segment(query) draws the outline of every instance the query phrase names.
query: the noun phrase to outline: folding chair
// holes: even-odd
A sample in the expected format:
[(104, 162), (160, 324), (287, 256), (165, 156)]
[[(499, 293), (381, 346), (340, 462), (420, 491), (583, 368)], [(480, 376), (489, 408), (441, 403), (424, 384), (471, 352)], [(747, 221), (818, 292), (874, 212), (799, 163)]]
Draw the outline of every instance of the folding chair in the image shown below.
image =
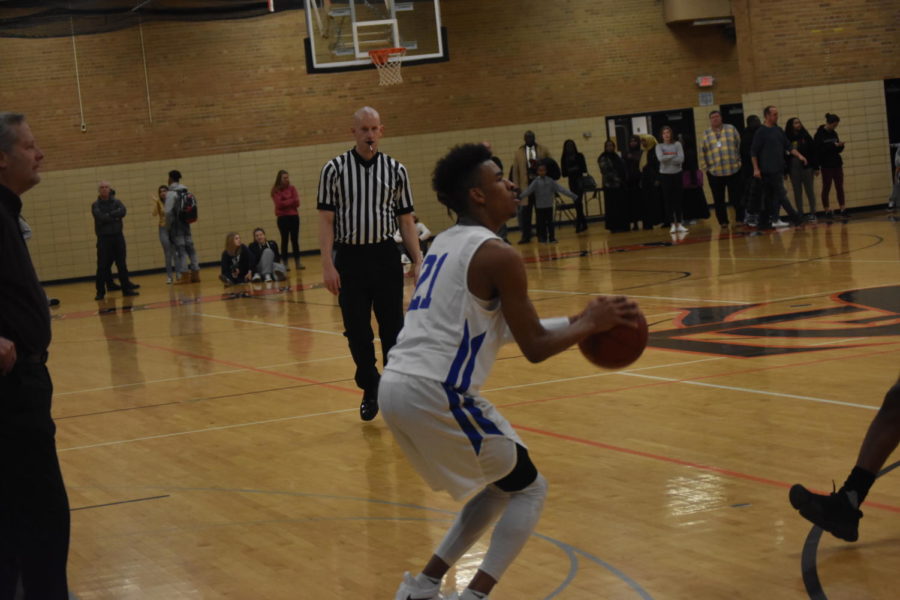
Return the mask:
[(575, 210), (575, 204), (571, 202), (568, 197), (563, 197), (557, 194), (554, 199), (554, 221), (556, 224), (569, 223), (575, 224), (576, 215)]

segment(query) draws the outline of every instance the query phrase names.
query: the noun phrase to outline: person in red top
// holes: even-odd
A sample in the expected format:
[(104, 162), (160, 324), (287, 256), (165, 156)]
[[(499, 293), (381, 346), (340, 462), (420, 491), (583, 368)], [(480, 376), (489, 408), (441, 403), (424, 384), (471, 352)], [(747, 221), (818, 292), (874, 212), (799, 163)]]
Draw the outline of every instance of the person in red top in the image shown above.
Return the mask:
[(291, 240), (296, 267), (299, 271), (306, 268), (300, 264), (299, 237), (300, 218), (298, 212), (300, 201), (297, 189), (291, 185), (288, 172), (284, 170), (279, 170), (274, 184), (271, 191), (271, 195), (274, 202), (278, 228), (281, 234), (282, 263), (287, 267), (288, 263), (288, 241)]

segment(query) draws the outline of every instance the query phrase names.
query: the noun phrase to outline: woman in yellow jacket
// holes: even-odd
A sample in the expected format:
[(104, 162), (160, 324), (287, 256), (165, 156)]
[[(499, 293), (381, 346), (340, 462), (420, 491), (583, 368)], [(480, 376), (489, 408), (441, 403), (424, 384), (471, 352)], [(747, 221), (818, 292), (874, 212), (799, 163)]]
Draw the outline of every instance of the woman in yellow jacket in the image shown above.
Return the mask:
[(159, 235), (159, 239), (164, 252), (166, 273), (167, 275), (166, 284), (172, 284), (174, 275), (173, 270), (175, 247), (171, 242), (169, 230), (166, 225), (166, 217), (164, 207), (166, 195), (168, 191), (168, 186), (162, 184), (158, 189), (158, 195), (150, 201), (153, 202), (152, 215), (158, 217)]

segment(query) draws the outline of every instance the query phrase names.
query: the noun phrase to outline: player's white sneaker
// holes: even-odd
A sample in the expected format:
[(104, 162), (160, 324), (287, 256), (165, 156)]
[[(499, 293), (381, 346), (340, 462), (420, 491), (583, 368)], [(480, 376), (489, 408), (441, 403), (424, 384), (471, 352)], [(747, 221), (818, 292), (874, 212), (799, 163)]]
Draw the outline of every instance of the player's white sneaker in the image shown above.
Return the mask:
[(416, 580), (409, 572), (405, 572), (401, 583), (395, 595), (395, 600), (445, 600), (440, 591), (440, 584), (434, 585), (430, 585), (427, 587), (420, 585)]

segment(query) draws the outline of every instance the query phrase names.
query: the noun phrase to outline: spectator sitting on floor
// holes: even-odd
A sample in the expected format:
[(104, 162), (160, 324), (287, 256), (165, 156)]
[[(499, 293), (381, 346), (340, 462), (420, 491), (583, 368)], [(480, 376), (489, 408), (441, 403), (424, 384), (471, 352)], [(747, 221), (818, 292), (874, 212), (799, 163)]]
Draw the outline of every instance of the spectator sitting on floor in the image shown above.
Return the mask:
[(262, 280), (269, 282), (274, 279), (281, 281), (286, 280), (286, 269), (284, 264), (276, 260), (279, 256), (277, 243), (267, 239), (264, 229), (258, 227), (253, 231), (254, 241), (248, 246), (250, 263), (251, 281), (258, 281)]
[(225, 239), (225, 248), (222, 254), (221, 261), (221, 272), (218, 277), (227, 287), (233, 285), (249, 281), (250, 277), (250, 253), (246, 245), (243, 245), (239, 234), (235, 232), (229, 232)]

